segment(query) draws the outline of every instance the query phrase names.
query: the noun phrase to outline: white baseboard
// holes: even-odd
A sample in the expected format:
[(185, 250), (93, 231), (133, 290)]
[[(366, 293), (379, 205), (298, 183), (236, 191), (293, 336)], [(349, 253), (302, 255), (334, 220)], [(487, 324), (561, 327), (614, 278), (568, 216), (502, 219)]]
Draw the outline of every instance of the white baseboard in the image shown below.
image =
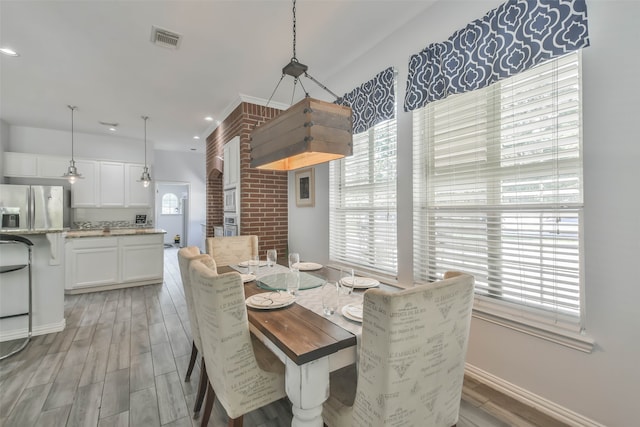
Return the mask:
[[(60, 322), (41, 325), (32, 328), (32, 336), (44, 335), (51, 333), (59, 332), (64, 330), (66, 325), (66, 320), (62, 319)], [(0, 331), (0, 342), (27, 338), (28, 332), (28, 328), (22, 328), (8, 331)]]
[(465, 366), (465, 374), (474, 379), (480, 382), (541, 412), (568, 425), (578, 427), (607, 427), (557, 404), (515, 385), (505, 381), (500, 378), (467, 363)]

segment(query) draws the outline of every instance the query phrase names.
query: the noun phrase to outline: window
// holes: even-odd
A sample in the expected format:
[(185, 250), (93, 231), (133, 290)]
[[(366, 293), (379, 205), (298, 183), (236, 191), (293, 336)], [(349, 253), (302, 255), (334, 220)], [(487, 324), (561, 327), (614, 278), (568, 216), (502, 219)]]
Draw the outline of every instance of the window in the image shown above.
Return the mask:
[(329, 198), (330, 232), (330, 260), (351, 265), (358, 269), (367, 270), (383, 275), (396, 277), (397, 271), (396, 206), (396, 119), (391, 119), (374, 126), (363, 132), (353, 136), (353, 155), (330, 163), (330, 194)]
[(550, 61), (485, 88), (431, 103), (414, 113), (414, 278), (418, 283), (439, 279), (446, 270), (463, 270), (476, 277), (476, 309), (518, 322), (551, 330), (579, 331), (582, 316), (581, 289), (582, 240), (581, 235), (583, 203), (582, 162), (580, 52), (575, 52)]
[(172, 193), (167, 193), (162, 196), (162, 215), (177, 215), (181, 213), (180, 204), (178, 197)]

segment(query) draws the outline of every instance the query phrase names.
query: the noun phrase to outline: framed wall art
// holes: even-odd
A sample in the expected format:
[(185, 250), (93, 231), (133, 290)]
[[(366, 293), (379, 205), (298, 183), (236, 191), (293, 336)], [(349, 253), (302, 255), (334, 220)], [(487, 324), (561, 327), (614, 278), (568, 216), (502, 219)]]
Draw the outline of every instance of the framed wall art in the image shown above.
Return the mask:
[(295, 172), (296, 205), (298, 207), (313, 207), (315, 203), (315, 193), (314, 172), (314, 168), (306, 168)]

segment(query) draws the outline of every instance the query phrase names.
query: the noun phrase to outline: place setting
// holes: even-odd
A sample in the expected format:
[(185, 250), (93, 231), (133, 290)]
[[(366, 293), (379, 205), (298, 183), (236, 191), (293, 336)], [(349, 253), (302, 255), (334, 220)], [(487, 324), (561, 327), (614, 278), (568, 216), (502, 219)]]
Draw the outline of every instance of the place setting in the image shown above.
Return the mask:
[(271, 291), (273, 292), (265, 292), (253, 295), (249, 297), (245, 300), (247, 306), (255, 309), (266, 310), (282, 308), (290, 305), (295, 302), (295, 296), (287, 292)]
[(323, 265), (318, 263), (312, 262), (301, 262), (299, 253), (289, 253), (289, 266), (291, 270), (304, 271), (313, 271), (322, 269)]
[(342, 307), (341, 312), (344, 317), (355, 322), (362, 323), (363, 315), (363, 304), (361, 303), (357, 304), (357, 303), (346, 304), (346, 305)]

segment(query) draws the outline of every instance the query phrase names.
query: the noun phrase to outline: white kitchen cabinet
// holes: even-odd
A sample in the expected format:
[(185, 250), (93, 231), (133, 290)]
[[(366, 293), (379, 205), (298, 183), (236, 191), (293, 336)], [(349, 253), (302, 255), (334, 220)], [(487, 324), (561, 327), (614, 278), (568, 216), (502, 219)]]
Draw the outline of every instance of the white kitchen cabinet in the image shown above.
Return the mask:
[(63, 174), (67, 171), (70, 164), (70, 158), (38, 155), (37, 174), (39, 178), (58, 179), (64, 179)]
[(124, 201), (125, 207), (151, 207), (151, 195), (153, 184), (148, 187), (144, 187), (143, 183), (139, 181), (144, 169), (144, 165), (136, 164), (125, 164), (125, 196)]
[(119, 162), (103, 162), (105, 161), (99, 163), (99, 169), (100, 173), (99, 180), (100, 207), (105, 207), (109, 208), (114, 207), (125, 207), (125, 171), (124, 164)]
[(133, 234), (124, 236), (98, 237), (67, 238), (65, 248), (66, 263), (65, 278), (65, 292), (70, 293), (77, 293), (98, 291), (110, 289), (159, 283), (163, 282), (164, 253), (163, 234), (151, 234), (143, 235)]
[(72, 196), (71, 199), (73, 208), (97, 207), (100, 205), (99, 188), (99, 164), (97, 161), (85, 160), (77, 160), (75, 161), (78, 173), (82, 175), (82, 178), (77, 180), (71, 187)]
[(163, 258), (164, 254), (163, 235), (136, 236), (120, 237), (120, 255), (121, 277), (121, 282), (134, 282), (138, 281), (158, 279), (163, 277)]
[(223, 156), (224, 160), (223, 167), (223, 185), (225, 189), (238, 187), (240, 182), (240, 137), (236, 136), (225, 144), (223, 148)]
[[(37, 177), (37, 156), (33, 154), (10, 152), (4, 152), (4, 176), (11, 177)], [(60, 174), (62, 175), (65, 169)]]
[(65, 255), (66, 257), (66, 267), (65, 271), (66, 279), (66, 289), (73, 289), (112, 285), (119, 283), (119, 256), (118, 237), (99, 237), (95, 238), (68, 239), (66, 243)]
[[(72, 196), (71, 201), (73, 208), (119, 208), (123, 207), (132, 208), (148, 208), (152, 206), (153, 196), (153, 190), (152, 186), (145, 188), (142, 183), (138, 181), (144, 169), (144, 165), (111, 161), (79, 160), (74, 161), (78, 172), (82, 177), (75, 182), (71, 187)], [(68, 169), (70, 159), (65, 157), (13, 152), (4, 152), (4, 175), (10, 177), (19, 177), (57, 179), (64, 179), (63, 175)]]

